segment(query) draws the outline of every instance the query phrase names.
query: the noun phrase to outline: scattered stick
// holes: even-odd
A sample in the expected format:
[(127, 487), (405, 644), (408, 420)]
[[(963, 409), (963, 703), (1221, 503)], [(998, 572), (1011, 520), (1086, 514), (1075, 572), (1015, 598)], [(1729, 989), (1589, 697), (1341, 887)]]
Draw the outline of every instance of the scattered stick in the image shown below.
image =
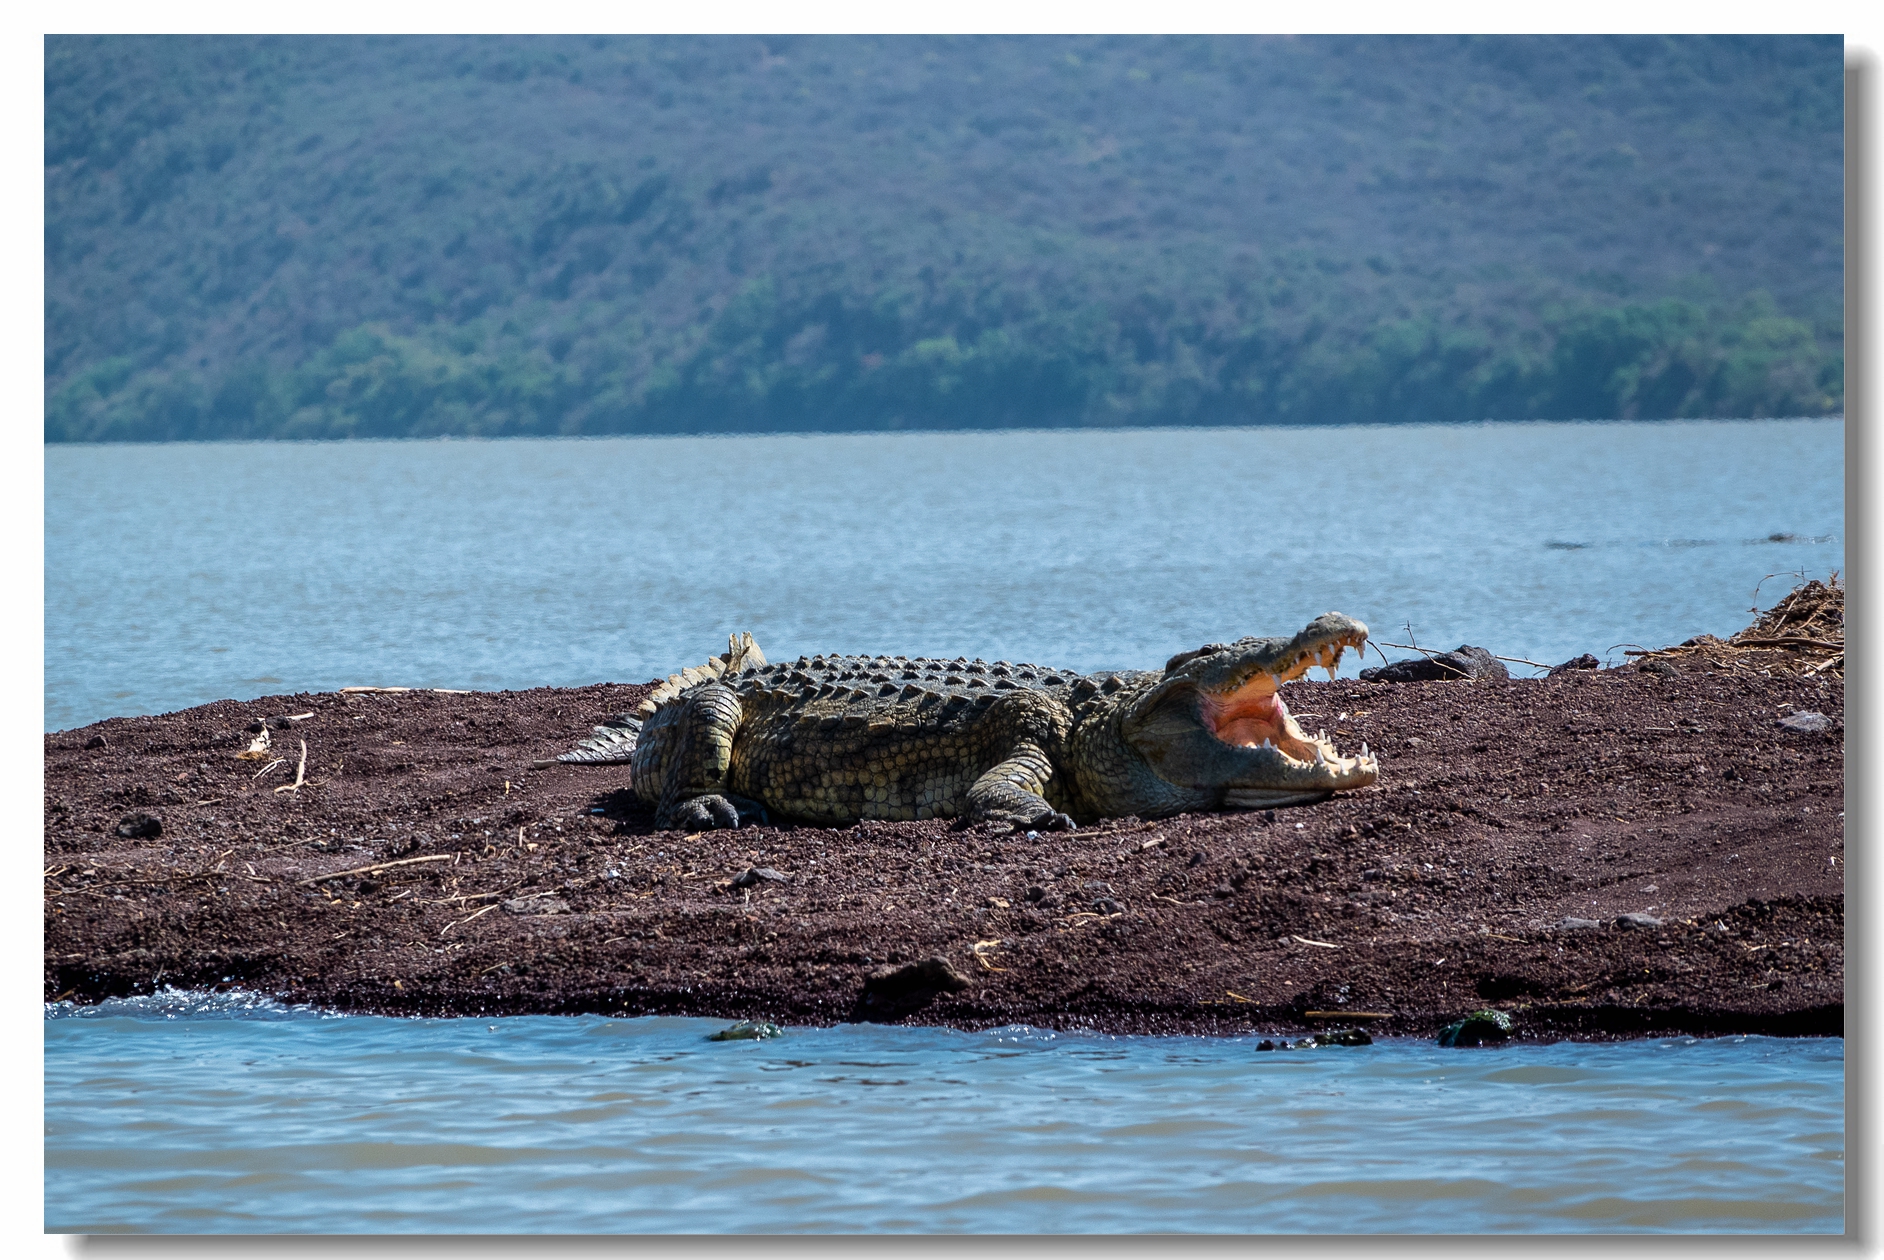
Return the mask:
[(342, 695), (363, 694), (396, 694), (416, 691), (429, 692), (437, 694), (474, 694), (469, 690), (461, 690), (437, 688), (418, 688), (398, 686), (387, 687), (383, 686), (351, 686), (340, 688), (337, 693)]
[(464, 919), (448, 924), (440, 933), (441, 937), (448, 934), (455, 927), (473, 921), (499, 907), (499, 902), (481, 909)]
[(370, 873), (392, 868), (424, 863), (452, 860), (456, 854), (437, 854), (411, 858), (401, 859), (312, 877), (298, 881), (298, 885), (310, 885), (350, 876)]
[(1325, 942), (1316, 941), (1301, 937), (1298, 935), (1292, 935), (1291, 939), (1302, 944), (1321, 948), (1334, 949), (1339, 949), (1338, 945)]
[(278, 794), (285, 791), (296, 792), (306, 783), (305, 774), (307, 754), (307, 746), (305, 740), (300, 740), (300, 758), (295, 781), (291, 784), (278, 787), (273, 790)]
[(1734, 640), (1734, 646), (1753, 647), (1776, 647), (1807, 646), (1842, 652), (1844, 648), (1844, 643), (1804, 637), (1775, 637), (1773, 638), (1750, 638)]
[(277, 758), (266, 765), (252, 776), (252, 781), (257, 779), (277, 768), (286, 764), (286, 758)]

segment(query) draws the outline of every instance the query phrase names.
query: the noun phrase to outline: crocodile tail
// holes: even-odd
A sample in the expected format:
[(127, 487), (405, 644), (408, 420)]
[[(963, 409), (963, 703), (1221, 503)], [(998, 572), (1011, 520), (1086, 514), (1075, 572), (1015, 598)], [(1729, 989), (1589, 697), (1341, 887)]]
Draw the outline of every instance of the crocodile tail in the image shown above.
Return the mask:
[(631, 763), (642, 728), (642, 719), (632, 715), (622, 715), (594, 728), (592, 737), (582, 741), (573, 749), (558, 756), (557, 761), (567, 763), (594, 764)]
[(746, 669), (763, 667), (767, 660), (749, 632), (729, 636), (729, 647), (727, 652), (698, 666), (683, 670), (664, 679), (633, 712), (620, 715), (594, 728), (592, 736), (556, 758), (558, 762), (584, 764), (623, 764), (632, 762), (644, 723), (660, 706), (698, 683), (734, 675)]
[(730, 635), (728, 651), (700, 665), (680, 671), (661, 682), (634, 711), (634, 715), (644, 719), (650, 716), (663, 704), (699, 683), (736, 674), (746, 669), (763, 667), (766, 663), (764, 655), (749, 632)]

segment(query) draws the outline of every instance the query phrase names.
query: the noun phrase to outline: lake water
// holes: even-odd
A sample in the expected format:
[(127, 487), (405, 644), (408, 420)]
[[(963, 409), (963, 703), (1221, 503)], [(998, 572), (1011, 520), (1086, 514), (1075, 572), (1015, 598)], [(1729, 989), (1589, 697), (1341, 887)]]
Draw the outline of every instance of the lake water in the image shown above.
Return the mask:
[(46, 1228), (57, 1231), (276, 1232), (1377, 1232), (1838, 1231), (1842, 1228), (1843, 1042), (1751, 1038), (1445, 1051), (1422, 1041), (1263, 1054), (1251, 1038), (1106, 1037), (1010, 1028), (987, 1032), (861, 1027), (792, 1030), (770, 1042), (708, 1043), (714, 1021), (591, 1017), (424, 1020), (318, 1016), (244, 998), (173, 995), (51, 1010), (46, 1025)]
[[(53, 446), (46, 449), (46, 724), (49, 730), (234, 697), (372, 684), (494, 689), (651, 679), (724, 650), (729, 631), (751, 630), (769, 656), (854, 652), (1023, 660), (1064, 668), (1155, 667), (1179, 650), (1251, 634), (1290, 634), (1329, 608), (1362, 618), (1386, 642), (1486, 646), (1496, 653), (1552, 663), (1619, 644), (1661, 645), (1747, 625), (1755, 585), (1769, 572), (1823, 575), (1843, 565), (1843, 423), (1812, 421), (1027, 432), (583, 440)], [(1791, 584), (1768, 581), (1766, 603)]]
[[(856, 651), (1020, 659), (1079, 669), (1156, 666), (1178, 649), (1247, 634), (1290, 633), (1331, 607), (1368, 620), (1378, 638), (1555, 661), (1739, 629), (1754, 602), (1843, 566), (1843, 425), (1838, 420), (466, 442), (57, 447), (46, 449), (46, 728), (236, 697), (364, 684), (500, 688), (643, 680), (701, 660), (749, 628), (771, 656)], [(522, 1019), (406, 1021), (289, 1011), (255, 997), (169, 994), (88, 1008), (48, 1007), (46, 1025), (46, 1226), (59, 1231), (1201, 1231), (1366, 1232), (1837, 1231), (1843, 1227), (1843, 1042), (1740, 1039), (1445, 1051), (1424, 1042), (1260, 1054), (1251, 1039), (1138, 1038), (849, 1026), (791, 1030), (778, 1042), (709, 1044), (703, 1020)]]

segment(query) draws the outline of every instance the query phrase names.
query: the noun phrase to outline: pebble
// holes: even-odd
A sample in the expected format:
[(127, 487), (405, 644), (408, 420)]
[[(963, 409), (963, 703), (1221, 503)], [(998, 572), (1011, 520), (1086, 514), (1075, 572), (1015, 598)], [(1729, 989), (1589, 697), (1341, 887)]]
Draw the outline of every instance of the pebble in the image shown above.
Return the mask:
[(501, 907), (509, 914), (523, 916), (546, 915), (566, 912), (570, 909), (569, 904), (560, 898), (552, 897), (537, 897), (506, 900)]
[(772, 868), (749, 867), (732, 880), (732, 887), (741, 889), (755, 886), (762, 882), (788, 882), (790, 877)]
[(1820, 733), (1832, 727), (1832, 721), (1821, 713), (1814, 711), (1802, 711), (1779, 719), (1777, 723), (1782, 728), (1801, 733)]
[(1615, 924), (1618, 928), (1633, 929), (1659, 927), (1663, 925), (1663, 920), (1654, 917), (1644, 912), (1629, 912), (1616, 917)]
[(1599, 929), (1604, 926), (1602, 922), (1597, 920), (1572, 916), (1567, 916), (1556, 925), (1561, 930), (1578, 930)]

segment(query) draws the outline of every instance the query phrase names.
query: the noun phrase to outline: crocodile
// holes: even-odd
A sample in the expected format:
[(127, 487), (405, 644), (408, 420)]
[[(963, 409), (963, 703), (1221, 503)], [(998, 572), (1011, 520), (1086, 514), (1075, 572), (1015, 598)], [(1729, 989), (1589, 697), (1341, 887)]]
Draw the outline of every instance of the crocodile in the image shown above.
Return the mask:
[(1366, 625), (1331, 611), (1292, 637), (1246, 638), (1178, 653), (1160, 670), (1081, 674), (1031, 665), (881, 656), (815, 656), (768, 664), (749, 633), (730, 637), (728, 652), (663, 681), (635, 711), (613, 720), (559, 761), (630, 764), (634, 792), (655, 807), (657, 826), (693, 831), (736, 827), (751, 819), (845, 826), (864, 820), (951, 818), (1057, 831), (1108, 817), (1154, 818), (1200, 810), (1257, 809), (1312, 803), (1376, 782), (1379, 766), (1367, 745), (1344, 757), (1324, 732), (1308, 736), (1292, 717), (1277, 688), (1320, 664), (1332, 678), (1344, 650), (1365, 644)]

